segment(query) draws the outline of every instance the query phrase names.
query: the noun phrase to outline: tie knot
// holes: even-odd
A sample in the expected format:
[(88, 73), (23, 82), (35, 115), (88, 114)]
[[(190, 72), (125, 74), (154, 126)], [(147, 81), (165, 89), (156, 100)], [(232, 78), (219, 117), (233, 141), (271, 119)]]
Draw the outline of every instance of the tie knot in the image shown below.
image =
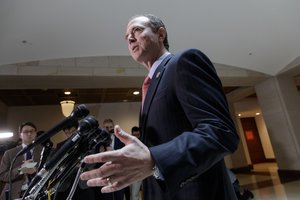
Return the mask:
[(143, 85), (149, 85), (151, 80), (152, 79), (148, 76), (146, 76), (146, 78), (144, 80)]
[(143, 92), (144, 97), (147, 92), (148, 88), (150, 84), (151, 78), (148, 76), (147, 75), (143, 83), (143, 89), (142, 87), (143, 91)]
[(143, 108), (143, 104), (148, 90), (148, 88), (150, 84), (151, 78), (148, 76), (147, 75), (143, 83), (142, 92), (142, 106)]

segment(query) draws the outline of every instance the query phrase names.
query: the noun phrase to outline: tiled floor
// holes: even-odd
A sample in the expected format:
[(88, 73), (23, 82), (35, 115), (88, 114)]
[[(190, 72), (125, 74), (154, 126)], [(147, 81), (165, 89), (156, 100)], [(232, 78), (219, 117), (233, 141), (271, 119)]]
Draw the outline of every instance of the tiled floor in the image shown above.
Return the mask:
[(300, 181), (289, 182), (287, 183), (281, 184), (277, 172), (277, 165), (274, 163), (267, 163), (265, 164), (260, 164), (254, 165), (253, 173), (249, 174), (236, 174), (242, 188), (246, 188), (253, 192), (254, 196), (254, 200), (300, 200)]

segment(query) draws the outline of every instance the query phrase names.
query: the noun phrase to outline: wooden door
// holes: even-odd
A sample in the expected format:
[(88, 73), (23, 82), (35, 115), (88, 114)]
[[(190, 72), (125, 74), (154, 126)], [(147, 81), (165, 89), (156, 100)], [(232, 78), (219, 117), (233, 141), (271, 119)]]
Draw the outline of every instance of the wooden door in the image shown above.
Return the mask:
[(254, 117), (250, 117), (248, 118), (241, 118), (241, 122), (244, 132), (245, 137), (247, 144), (250, 157), (252, 164), (266, 162), (265, 154), (264, 153), (261, 142), (256, 124), (255, 119)]

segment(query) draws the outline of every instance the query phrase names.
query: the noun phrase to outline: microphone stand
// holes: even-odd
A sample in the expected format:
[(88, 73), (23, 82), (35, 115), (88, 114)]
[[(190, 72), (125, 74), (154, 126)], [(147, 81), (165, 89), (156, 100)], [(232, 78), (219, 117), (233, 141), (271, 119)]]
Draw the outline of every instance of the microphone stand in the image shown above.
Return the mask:
[[(23, 196), (22, 200), (28, 200), (45, 199), (50, 196), (56, 193), (57, 189), (72, 172), (75, 167), (81, 162), (84, 157), (90, 153), (95, 150), (96, 146), (102, 146), (107, 147), (110, 143), (110, 137), (109, 133), (99, 128), (92, 126), (91, 130), (87, 129), (79, 130), (79, 132), (83, 132), (83, 136), (78, 142), (65, 152), (61, 154), (58, 152), (56, 153), (57, 161), (54, 159), (57, 162), (46, 162), (45, 166), (38, 173), (29, 186), (27, 190)], [(76, 180), (73, 185), (73, 189), (68, 198), (71, 199), (73, 196), (77, 185), (79, 181), (79, 178), (85, 164), (81, 163), (78, 172), (77, 170)], [(87, 120), (88, 122), (93, 123), (93, 118)], [(75, 141), (73, 137), (70, 140)], [(51, 159), (55, 157), (53, 156)]]
[(79, 168), (77, 171), (76, 178), (75, 176), (74, 182), (71, 189), (69, 194), (66, 200), (72, 200), (72, 198), (76, 190), (76, 189), (79, 182), (81, 172), (82, 173), (85, 166), (85, 163), (83, 163), (82, 160)]
[(50, 140), (48, 141), (44, 144), (42, 145), (44, 146), (43, 149), (41, 153), (40, 162), (38, 167), (38, 171), (40, 171), (46, 162), (48, 158), (51, 153), (52, 148), (53, 144)]

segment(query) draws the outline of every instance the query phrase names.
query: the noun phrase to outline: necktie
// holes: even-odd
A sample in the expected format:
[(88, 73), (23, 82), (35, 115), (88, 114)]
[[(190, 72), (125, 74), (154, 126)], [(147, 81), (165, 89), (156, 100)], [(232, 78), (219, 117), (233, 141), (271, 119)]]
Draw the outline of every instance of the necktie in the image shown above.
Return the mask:
[(143, 107), (144, 101), (149, 87), (151, 80), (149, 76), (146, 76), (146, 77), (143, 83), (142, 92), (142, 109)]
[(32, 159), (32, 155), (31, 151), (27, 151), (26, 154), (26, 160)]
[[(25, 156), (26, 158), (26, 160), (28, 160), (32, 159), (32, 155), (31, 151), (27, 151)], [(35, 174), (27, 174), (28, 181), (28, 185), (30, 183), (33, 178), (34, 178)]]

